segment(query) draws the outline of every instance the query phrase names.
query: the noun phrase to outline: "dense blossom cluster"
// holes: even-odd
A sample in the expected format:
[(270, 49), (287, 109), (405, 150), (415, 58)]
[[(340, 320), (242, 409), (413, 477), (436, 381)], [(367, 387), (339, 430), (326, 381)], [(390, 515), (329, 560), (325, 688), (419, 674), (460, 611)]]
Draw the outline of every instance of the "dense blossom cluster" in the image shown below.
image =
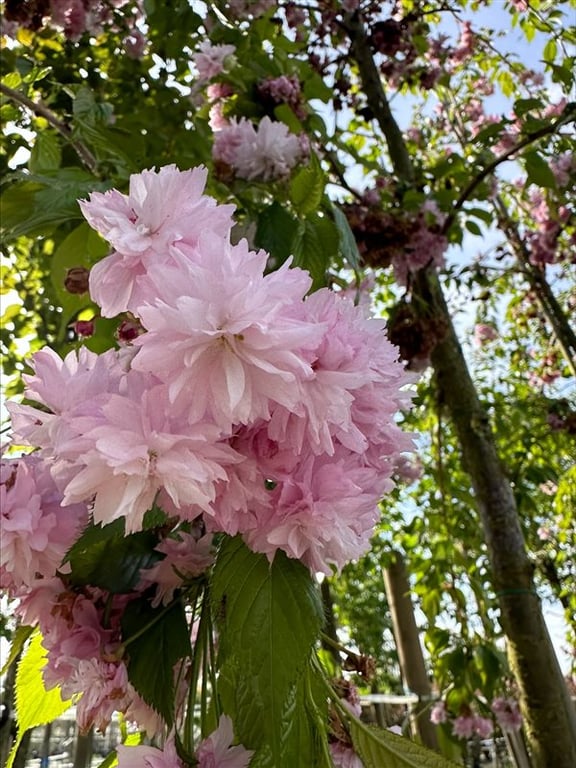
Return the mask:
[[(2, 463), (3, 539), (2, 586), (19, 599), (22, 622), (40, 626), (49, 658), (44, 674), (47, 685), (61, 685), (65, 696), (83, 693), (77, 708), (81, 728), (105, 728), (114, 710), (119, 710), (153, 734), (162, 724), (130, 684), (123, 655), (120, 617), (130, 601), (146, 593), (153, 607), (168, 605), (184, 583), (204, 574), (213, 562), (213, 533), (241, 534), (248, 546), (272, 559), (279, 548), (314, 571), (329, 573), (365, 551), (378, 516), (378, 501), (392, 486), (392, 476), (413, 442), (395, 423), (395, 413), (411, 399), (404, 386), (410, 381), (385, 335), (383, 321), (367, 317), (366, 308), (326, 289), (307, 295), (312, 283), (309, 274), (286, 263), (276, 272), (266, 273), (268, 253), (250, 251), (246, 242), (231, 244), (232, 209), (204, 195), (205, 168), (181, 172), (173, 165), (131, 176), (129, 193), (95, 193), (80, 205), (86, 218), (115, 249), (90, 271), (89, 288), (104, 317), (119, 316), (121, 346), (98, 355), (82, 347), (62, 359), (47, 347), (32, 356), (33, 374), (26, 376), (26, 397), (37, 404), (10, 404), (15, 442), (38, 449), (34, 454)], [(88, 585), (72, 588), (66, 576), (71, 566), (62, 561), (91, 516), (93, 523), (110, 524), (122, 518), (125, 534), (142, 531), (150, 509), (161, 509), (169, 522), (161, 531), (151, 560), (129, 593), (116, 595)]]
[(215, 135), (212, 156), (217, 165), (231, 168), (236, 176), (248, 180), (269, 181), (287, 176), (292, 169), (308, 155), (308, 143), (305, 138), (294, 134), (281, 122), (273, 121), (266, 115), (257, 126), (245, 118), (239, 120), (233, 119), (223, 126)]
[(48, 24), (62, 29), (67, 38), (76, 41), (85, 33), (98, 34), (105, 28), (109, 30), (120, 31), (118, 24), (119, 15), (117, 11), (122, 10), (122, 31), (128, 32), (124, 42), (126, 52), (136, 59), (142, 54), (146, 41), (142, 33), (136, 26), (136, 22), (143, 19), (143, 10), (141, 1), (133, 2), (129, 0), (36, 0), (32, 2), (21, 2), (17, 0), (6, 0), (4, 11), (5, 24), (3, 30), (5, 34), (13, 34), (20, 26), (37, 31)]

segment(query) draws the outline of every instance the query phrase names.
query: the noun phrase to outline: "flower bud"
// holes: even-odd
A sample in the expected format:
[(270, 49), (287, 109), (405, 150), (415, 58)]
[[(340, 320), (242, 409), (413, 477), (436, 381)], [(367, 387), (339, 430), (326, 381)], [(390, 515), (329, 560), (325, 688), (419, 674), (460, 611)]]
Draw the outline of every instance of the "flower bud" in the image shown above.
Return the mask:
[(64, 281), (64, 285), (67, 291), (72, 294), (82, 295), (88, 291), (89, 285), (89, 270), (83, 267), (73, 267), (68, 270)]

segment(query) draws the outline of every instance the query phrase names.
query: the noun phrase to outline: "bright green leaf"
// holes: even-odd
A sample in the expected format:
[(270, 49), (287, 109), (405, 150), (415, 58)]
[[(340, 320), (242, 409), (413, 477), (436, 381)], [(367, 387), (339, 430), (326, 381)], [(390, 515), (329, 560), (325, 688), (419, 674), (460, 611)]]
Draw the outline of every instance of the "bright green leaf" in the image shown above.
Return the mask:
[(47, 691), (44, 685), (42, 674), (42, 670), (46, 663), (46, 651), (41, 644), (43, 636), (38, 632), (33, 637), (18, 666), (16, 677), (16, 707), (18, 730), (16, 738), (9, 756), (6, 768), (11, 768), (17, 751), (24, 734), (29, 729), (52, 722), (66, 711), (72, 704), (72, 700), (64, 701), (57, 687)]
[(355, 750), (362, 760), (365, 768), (420, 768), (457, 768), (456, 764), (436, 753), (406, 738), (397, 735), (389, 731), (363, 724), (354, 719), (350, 721), (350, 731)]
[(318, 161), (311, 157), (311, 162), (307, 167), (300, 169), (292, 179), (290, 185), (290, 197), (293, 204), (300, 215), (305, 216), (317, 210), (321, 202), (324, 193), (325, 181), (324, 174)]

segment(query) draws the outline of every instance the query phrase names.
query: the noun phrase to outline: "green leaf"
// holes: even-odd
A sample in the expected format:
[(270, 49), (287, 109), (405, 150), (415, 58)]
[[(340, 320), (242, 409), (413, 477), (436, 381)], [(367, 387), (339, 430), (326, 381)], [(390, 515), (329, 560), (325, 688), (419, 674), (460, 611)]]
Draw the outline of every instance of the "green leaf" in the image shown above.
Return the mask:
[(277, 120), (283, 123), (294, 133), (301, 133), (303, 130), (303, 125), (292, 109), (288, 104), (280, 104), (274, 108), (274, 114)]
[(8, 669), (17, 658), (22, 651), (28, 639), (34, 631), (34, 626), (19, 625), (16, 629), (10, 641), (10, 650), (7, 658), (0, 670), (0, 675), (4, 675)]
[(524, 98), (522, 99), (517, 99), (514, 103), (513, 109), (515, 116), (516, 114), (519, 118), (528, 112), (533, 110), (537, 110), (542, 109), (543, 105), (541, 100), (536, 98)]
[(43, 131), (36, 134), (35, 140), (28, 165), (30, 169), (33, 173), (40, 173), (57, 170), (61, 164), (62, 154), (59, 139), (55, 133), (47, 131)]
[(554, 62), (557, 54), (557, 44), (555, 38), (550, 38), (547, 42), (544, 47), (543, 54), (543, 58), (545, 62), (549, 63)]
[(281, 265), (292, 253), (292, 246), (297, 230), (297, 221), (278, 202), (274, 203), (261, 212), (258, 218), (255, 240), (256, 246), (267, 251), (273, 259), (275, 268)]
[(361, 267), (361, 258), (355, 238), (350, 226), (347, 218), (340, 208), (334, 202), (332, 205), (332, 211), (339, 236), (340, 247), (340, 251), (343, 257), (354, 270), (359, 270)]
[(313, 155), (308, 166), (299, 170), (293, 178), (290, 184), (290, 198), (296, 209), (300, 215), (305, 216), (317, 210), (322, 200), (325, 184), (325, 179), (324, 174), (319, 163)]
[(127, 647), (127, 669), (130, 682), (146, 702), (161, 715), (169, 727), (173, 724), (175, 703), (174, 684), (174, 666), (181, 659), (190, 654), (190, 635), (183, 604), (179, 599), (168, 607), (153, 608), (147, 598), (143, 597), (132, 601), (128, 604), (122, 618), (122, 634)]
[(61, 168), (56, 171), (30, 175), (26, 181), (14, 183), (3, 191), (2, 198), (1, 217), (2, 229), (11, 237), (17, 237), (23, 234), (47, 236), (46, 228), (53, 227), (75, 219), (83, 219), (77, 201), (91, 191), (106, 189), (103, 184), (96, 181), (94, 177), (78, 168)]
[(107, 525), (90, 525), (74, 544), (66, 556), (65, 561), (70, 563), (72, 572), (69, 577), (73, 584), (80, 586), (91, 584), (116, 594), (132, 592), (139, 580), (141, 569), (150, 567), (162, 557), (154, 548), (159, 539), (153, 531), (143, 531), (124, 536), (124, 519), (119, 519)]
[(556, 188), (556, 182), (552, 171), (549, 166), (539, 153), (533, 151), (528, 153), (524, 156), (525, 170), (526, 170), (528, 183), (532, 183), (538, 186), (549, 188)]
[(308, 677), (308, 660), (323, 621), (323, 613), (316, 586), (309, 571), (299, 561), (290, 559), (280, 550), (270, 564), (265, 556), (252, 552), (237, 538), (225, 540), (218, 554), (213, 576), (212, 599), (219, 630), (219, 691), (224, 711), (232, 717), (237, 738), (248, 748), (258, 750), (250, 767), (290, 768), (300, 764), (302, 754), (310, 758), (310, 765), (314, 765), (315, 739), (306, 709)]
[(365, 768), (421, 768), (456, 768), (456, 764), (436, 753), (406, 738), (397, 735), (389, 731), (366, 725), (354, 719), (350, 721), (350, 732), (355, 750), (363, 761)]
[(483, 232), (477, 223), (471, 220), (467, 220), (465, 224), (466, 229), (472, 234), (478, 236), (483, 236)]
[(294, 266), (299, 266), (309, 271), (313, 279), (313, 291), (325, 285), (327, 268), (334, 258), (338, 251), (339, 241), (339, 233), (333, 221), (326, 216), (316, 214), (309, 217), (302, 223), (293, 247), (294, 259)]
[(54, 688), (49, 691), (45, 690), (42, 674), (42, 669), (46, 663), (46, 651), (41, 644), (42, 636), (38, 631), (33, 636), (27, 649), (18, 666), (16, 678), (16, 707), (18, 731), (7, 762), (6, 768), (11, 768), (17, 751), (23, 736), (27, 730), (53, 721), (65, 712), (72, 704), (72, 700), (64, 701), (61, 696), (59, 688)]

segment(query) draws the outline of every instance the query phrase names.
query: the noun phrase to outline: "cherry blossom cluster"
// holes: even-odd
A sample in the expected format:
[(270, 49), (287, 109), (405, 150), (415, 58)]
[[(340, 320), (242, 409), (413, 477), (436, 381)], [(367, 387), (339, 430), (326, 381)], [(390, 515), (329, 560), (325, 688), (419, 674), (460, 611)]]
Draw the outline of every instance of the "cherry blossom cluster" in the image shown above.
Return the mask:
[(221, 172), (228, 168), (239, 178), (250, 180), (269, 181), (287, 176), (293, 168), (307, 157), (309, 150), (308, 140), (304, 135), (298, 136), (290, 132), (285, 124), (272, 120), (266, 116), (256, 126), (246, 118), (233, 119), (216, 131), (212, 153), (213, 158)]
[[(171, 166), (131, 176), (129, 195), (118, 192), (95, 193), (80, 205), (89, 223), (109, 241), (114, 251), (90, 270), (90, 292), (106, 318), (130, 312), (146, 330), (121, 347), (97, 355), (83, 348), (62, 359), (47, 348), (32, 356), (33, 375), (26, 376), (26, 397), (39, 405), (10, 404), (16, 442), (38, 448), (38, 455), (48, 464), (66, 505), (89, 504), (94, 522), (106, 524), (123, 517), (127, 534), (142, 529), (145, 513), (155, 504), (173, 517), (191, 523), (201, 517), (207, 533), (241, 534), (251, 548), (272, 558), (279, 548), (314, 571), (330, 572), (366, 551), (378, 513), (378, 501), (392, 486), (391, 478), (402, 452), (412, 449), (412, 440), (395, 424), (395, 414), (411, 397), (403, 388), (409, 379), (384, 333), (384, 322), (366, 317), (364, 309), (326, 289), (307, 296), (312, 281), (307, 273), (286, 263), (276, 272), (266, 273), (268, 253), (250, 251), (246, 241), (231, 245), (232, 209), (203, 194), (207, 173), (202, 167), (183, 172)], [(168, 583), (158, 600), (170, 595)]]
[(412, 273), (430, 265), (440, 268), (445, 265), (444, 255), (449, 243), (441, 230), (446, 217), (433, 200), (425, 201), (419, 210), (415, 212), (402, 210), (384, 211), (377, 195), (373, 201), (372, 194), (365, 204), (347, 204), (345, 208), (348, 220), (357, 240), (359, 249), (366, 264), (377, 268), (392, 265), (396, 282), (400, 285), (406, 285)]
[(123, 42), (127, 55), (138, 59), (143, 53), (147, 41), (136, 23), (144, 17), (141, 1), (131, 3), (130, 0), (37, 0), (32, 3), (26, 3), (15, 0), (5, 2), (4, 18), (7, 23), (3, 27), (4, 34), (14, 34), (18, 28), (22, 27), (36, 31), (49, 24), (62, 30), (68, 39), (76, 41), (85, 33), (99, 34), (104, 28), (119, 31), (117, 21), (120, 16), (114, 12), (122, 8), (126, 34)]
[[(432, 708), (430, 715), (431, 722), (435, 724), (451, 723), (453, 735), (461, 739), (469, 739), (477, 736), (482, 739), (490, 738), (494, 729), (493, 719), (481, 716), (468, 707), (463, 708), (462, 713), (454, 718), (449, 711), (445, 701), (441, 700), (436, 702)], [(501, 730), (507, 732), (518, 731), (522, 726), (522, 717), (516, 700), (511, 697), (496, 697), (492, 702), (491, 710)]]

